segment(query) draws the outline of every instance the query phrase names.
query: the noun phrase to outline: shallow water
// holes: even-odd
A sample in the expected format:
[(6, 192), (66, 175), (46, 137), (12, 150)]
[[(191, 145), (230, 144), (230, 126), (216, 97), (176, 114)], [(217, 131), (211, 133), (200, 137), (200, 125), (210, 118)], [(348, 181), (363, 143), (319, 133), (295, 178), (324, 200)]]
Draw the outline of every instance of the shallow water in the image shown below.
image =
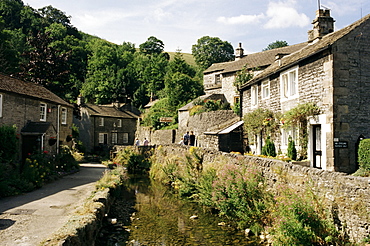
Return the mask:
[[(246, 238), (244, 232), (227, 225), (233, 222), (228, 222), (213, 214), (209, 211), (196, 204), (186, 200), (180, 199), (167, 188), (148, 179), (131, 179), (127, 190), (123, 192), (120, 199), (118, 199), (112, 208), (107, 220), (106, 224), (101, 233), (95, 245), (114, 245), (118, 246), (123, 245), (137, 246), (152, 245), (170, 246), (175, 245), (261, 245), (250, 238)], [(219, 223), (227, 224), (221, 227)]]

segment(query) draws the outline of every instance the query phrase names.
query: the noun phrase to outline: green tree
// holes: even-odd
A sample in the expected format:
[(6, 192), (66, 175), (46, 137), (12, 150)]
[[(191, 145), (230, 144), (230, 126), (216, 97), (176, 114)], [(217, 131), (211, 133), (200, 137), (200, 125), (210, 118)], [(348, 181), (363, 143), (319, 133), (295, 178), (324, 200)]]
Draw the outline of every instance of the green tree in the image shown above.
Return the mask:
[(140, 52), (150, 55), (157, 54), (157, 55), (162, 53), (164, 50), (164, 45), (163, 41), (160, 40), (153, 36), (150, 36), (147, 41), (139, 45)]
[(28, 62), (22, 65), (22, 71), (18, 74), (24, 79), (44, 86), (58, 95), (62, 97), (64, 89), (67, 89), (65, 83), (68, 79), (69, 69), (68, 61), (69, 53), (60, 53), (49, 45), (52, 40), (48, 33), (43, 33), (39, 32), (28, 38), (28, 43), (33, 49), (24, 53), (24, 56)]
[(226, 62), (229, 61), (234, 60), (235, 56), (234, 54), (234, 50), (231, 44), (227, 41), (223, 41), (217, 37), (213, 37), (205, 36), (197, 40), (197, 44), (192, 46), (192, 53), (198, 66), (199, 66), (203, 69), (206, 69), (214, 63)]
[(19, 59), (17, 56), (17, 52), (16, 50), (12, 48), (12, 35), (11, 31), (7, 30), (4, 29), (5, 23), (2, 19), (1, 15), (0, 18), (0, 70), (4, 73), (10, 74), (16, 71), (17, 71), (18, 63)]
[(288, 46), (288, 43), (285, 41), (281, 41), (277, 40), (277, 41), (271, 43), (264, 49), (263, 50), (263, 51), (270, 50), (283, 47)]

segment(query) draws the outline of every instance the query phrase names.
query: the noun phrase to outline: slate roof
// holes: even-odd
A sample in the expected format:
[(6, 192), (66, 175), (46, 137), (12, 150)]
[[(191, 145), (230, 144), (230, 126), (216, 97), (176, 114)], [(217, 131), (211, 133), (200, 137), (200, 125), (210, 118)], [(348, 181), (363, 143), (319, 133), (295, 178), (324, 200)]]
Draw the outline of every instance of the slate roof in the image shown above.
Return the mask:
[(50, 122), (33, 122), (29, 121), (22, 129), (21, 131), (24, 135), (24, 133), (33, 134), (39, 134), (46, 133), (51, 124)]
[(129, 111), (121, 111), (116, 108), (111, 106), (97, 105), (87, 103), (82, 106), (88, 111), (91, 116), (100, 116), (109, 117), (120, 118), (133, 119), (137, 119), (139, 116)]
[(8, 76), (0, 73), (0, 91), (15, 93), (20, 95), (32, 97), (37, 99), (41, 99), (47, 101), (62, 105), (72, 107), (72, 105), (68, 103), (41, 85), (37, 85), (33, 83), (23, 81), (19, 79)]
[(258, 67), (263, 68), (272, 64), (275, 60), (275, 56), (278, 54), (283, 54), (287, 55), (299, 50), (308, 45), (308, 42), (298, 44), (270, 50), (249, 54), (238, 60), (229, 62), (218, 63), (212, 64), (209, 68), (204, 71), (204, 74), (207, 74), (220, 71), (222, 73), (226, 73), (240, 71), (246, 64), (248, 68), (254, 68)]
[[(263, 79), (275, 73), (279, 72), (288, 68), (307, 58), (324, 50), (328, 48), (332, 45), (337, 41), (342, 38), (362, 24), (370, 19), (370, 14), (361, 19), (346, 27), (332, 33), (326, 35), (316, 41), (293, 53), (289, 55), (284, 57), (280, 60), (280, 64), (277, 62), (275, 62), (268, 67), (251, 80), (245, 84), (241, 86), (241, 90), (242, 89)], [(358, 34), (361, 35), (362, 31), (358, 29)]]

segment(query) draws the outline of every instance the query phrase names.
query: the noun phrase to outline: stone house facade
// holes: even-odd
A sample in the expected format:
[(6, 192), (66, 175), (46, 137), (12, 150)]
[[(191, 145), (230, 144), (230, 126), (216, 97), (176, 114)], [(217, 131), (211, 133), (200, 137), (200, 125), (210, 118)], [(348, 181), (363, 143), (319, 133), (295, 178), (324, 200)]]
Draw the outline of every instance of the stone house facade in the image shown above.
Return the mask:
[(79, 128), (80, 138), (88, 153), (93, 153), (97, 151), (107, 151), (111, 149), (116, 145), (133, 145), (134, 143), (138, 120), (139, 116), (126, 109), (125, 111), (124, 107), (118, 104), (104, 105), (95, 105), (88, 103), (84, 103), (82, 97), (78, 97), (78, 108), (79, 114), (73, 120), (74, 124)]
[[(266, 108), (276, 112), (284, 113), (298, 105), (310, 102), (316, 104), (320, 109), (320, 114), (310, 118), (308, 124), (308, 157), (311, 167), (321, 168), (327, 170), (351, 173), (357, 170), (357, 147), (361, 138), (370, 137), (370, 127), (369, 120), (370, 110), (369, 106), (370, 102), (368, 95), (370, 91), (370, 47), (369, 43), (370, 33), (370, 14), (360, 20), (340, 30), (333, 32), (334, 20), (330, 16), (330, 11), (321, 9), (317, 11), (313, 30), (309, 31), (309, 41), (306, 46), (295, 52), (276, 61), (240, 88), (241, 94), (242, 113), (245, 114), (259, 108)], [(281, 133), (273, 141), (282, 152), (286, 152), (288, 135), (294, 137), (296, 129), (281, 129)], [(261, 146), (254, 146), (257, 153)]]
[(6, 75), (0, 74), (0, 125), (15, 126), (20, 145), (19, 149), (20, 157), (25, 158), (31, 153), (38, 151), (46, 151), (51, 154), (55, 154), (59, 152), (59, 146), (64, 145), (71, 146), (72, 142), (72, 130), (73, 106), (63, 100), (53, 93), (41, 86), (28, 82), (23, 81)]
[(243, 47), (242, 49), (241, 42), (236, 50), (235, 61), (212, 64), (209, 68), (204, 71), (203, 81), (204, 85), (204, 90), (206, 95), (219, 94), (223, 95), (232, 107), (233, 106), (238, 103), (240, 98), (240, 94), (236, 85), (235, 84), (237, 74), (244, 68), (255, 75), (259, 74), (281, 56), (290, 54), (298, 50), (307, 45), (307, 43), (303, 43), (279, 48), (250, 54), (244, 54)]

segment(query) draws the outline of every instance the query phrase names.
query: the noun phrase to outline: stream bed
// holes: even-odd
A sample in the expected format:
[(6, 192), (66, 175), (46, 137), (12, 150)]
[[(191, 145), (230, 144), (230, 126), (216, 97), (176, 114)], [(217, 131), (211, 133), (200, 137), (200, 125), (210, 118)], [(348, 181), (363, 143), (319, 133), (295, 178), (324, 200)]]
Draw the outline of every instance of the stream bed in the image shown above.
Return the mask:
[(197, 204), (183, 199), (179, 199), (177, 195), (172, 193), (168, 188), (147, 178), (131, 178), (127, 187), (120, 195), (111, 208), (110, 212), (96, 241), (95, 245), (100, 246), (119, 246), (123, 245), (134, 246), (149, 246), (196, 245), (260, 245), (258, 238), (246, 237), (244, 232), (228, 225), (233, 223), (221, 219), (218, 215), (212, 214), (209, 209), (205, 209)]

